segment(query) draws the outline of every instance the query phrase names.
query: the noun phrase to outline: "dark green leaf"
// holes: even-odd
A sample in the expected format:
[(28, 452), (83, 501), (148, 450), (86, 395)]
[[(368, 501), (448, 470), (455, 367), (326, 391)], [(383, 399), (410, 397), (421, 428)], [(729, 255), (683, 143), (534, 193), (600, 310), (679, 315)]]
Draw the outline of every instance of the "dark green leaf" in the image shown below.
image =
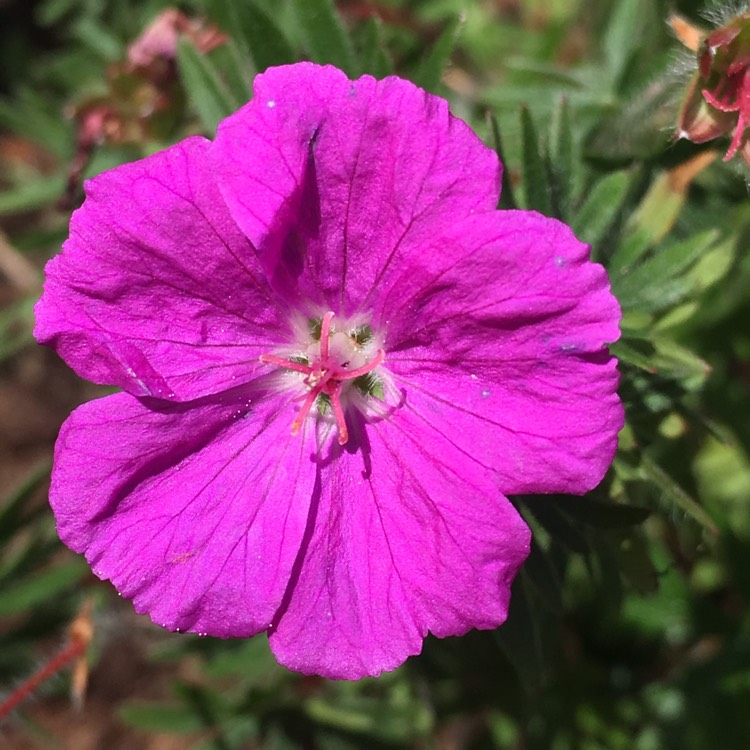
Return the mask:
[(550, 558), (550, 553), (539, 545), (536, 541), (532, 539), (531, 551), (524, 565), (524, 570), (528, 576), (529, 582), (535, 589), (540, 598), (553, 612), (561, 613), (563, 609), (562, 592), (563, 588), (561, 579), (554, 563)]
[(34, 88), (22, 88), (12, 100), (0, 100), (0, 125), (12, 132), (23, 134), (24, 138), (34, 141), (64, 160), (71, 159), (75, 141), (73, 131), (73, 124), (65, 118), (60, 116), (60, 111), (55, 105), (56, 103)]
[(500, 161), (503, 166), (502, 175), (501, 191), (498, 208), (503, 209), (515, 209), (517, 206), (510, 177), (510, 171), (504, 157), (501, 135), (498, 122), (494, 114), (490, 113), (489, 118), (493, 140), (494, 148)]
[(713, 520), (699, 503), (695, 500), (652, 459), (645, 452), (642, 457), (641, 467), (644, 477), (652, 481), (662, 493), (666, 499), (678, 506), (702, 526), (713, 534), (718, 534), (718, 530)]
[(22, 484), (8, 495), (0, 506), (0, 543), (4, 542), (25, 526), (38, 514), (47, 510), (46, 504), (39, 504), (34, 508), (29, 507), (29, 501), (36, 492), (49, 478), (50, 464), (46, 462), (29, 474)]
[(621, 210), (626, 199), (631, 182), (631, 173), (623, 171), (609, 174), (597, 182), (574, 217), (572, 223), (573, 230), (580, 239), (592, 245), (595, 252), (598, 244), (617, 217)]
[(628, 61), (639, 43), (639, 21), (642, 14), (641, 0), (622, 0), (614, 4), (612, 14), (603, 41), (603, 48), (605, 55), (608, 79), (615, 85), (621, 76)]
[(570, 551), (577, 554), (586, 555), (590, 552), (590, 546), (586, 537), (577, 527), (575, 522), (565, 516), (556, 506), (556, 496), (524, 496), (523, 502), (535, 518), (550, 535), (554, 539)]
[(52, 203), (62, 197), (65, 187), (65, 177), (61, 175), (54, 175), (35, 178), (22, 182), (9, 189), (0, 192), (0, 215), (17, 213), (32, 210)]
[(18, 613), (31, 608), (61, 593), (78, 581), (89, 571), (84, 559), (75, 559), (68, 562), (28, 576), (5, 588), (0, 596), (0, 617)]
[(0, 361), (9, 357), (25, 346), (33, 342), (33, 327), (34, 323), (33, 308), (35, 301), (34, 297), (25, 297), (7, 306), (4, 310), (0, 310)]
[(715, 229), (711, 229), (680, 242), (672, 243), (662, 248), (655, 250), (652, 256), (629, 272), (614, 276), (613, 281), (613, 290), (620, 301), (624, 309), (645, 309), (651, 311), (659, 308), (665, 291), (674, 290), (668, 299), (673, 300), (677, 292), (688, 294), (693, 285), (688, 281), (676, 284), (680, 275), (708, 251), (718, 238), (719, 232)]
[(652, 245), (652, 241), (649, 233), (640, 227), (634, 228), (631, 227), (622, 238), (615, 249), (610, 256), (607, 262), (607, 268), (612, 276), (623, 270), (633, 265), (642, 257), (646, 254)]
[(556, 183), (557, 214), (565, 221), (568, 217), (575, 189), (575, 174), (574, 145), (570, 114), (570, 109), (567, 97), (560, 97), (551, 121), (549, 137), (549, 152), (552, 170)]
[(393, 64), (385, 48), (382, 38), (382, 23), (379, 18), (372, 16), (363, 24), (360, 32), (361, 56), (363, 63), (363, 72), (368, 73), (377, 78), (382, 78), (394, 73)]
[(252, 82), (255, 72), (251, 62), (244, 57), (234, 42), (230, 41), (220, 46), (208, 53), (209, 60), (214, 64), (222, 82), (226, 82), (226, 87), (232, 101), (240, 105), (249, 100), (252, 95)]
[(268, 13), (253, 0), (222, 0), (225, 6), (225, 12), (230, 25), (228, 29), (237, 40), (244, 51), (251, 56), (259, 72), (270, 66), (292, 63), (296, 58), (292, 44), (272, 15)]
[(213, 63), (189, 41), (183, 37), (178, 44), (178, 62), (186, 92), (199, 115), (206, 130), (213, 133), (218, 123), (234, 111), (238, 105), (221, 79)]
[(508, 619), (495, 633), (495, 637), (509, 660), (514, 666), (523, 685), (529, 693), (534, 692), (543, 681), (548, 665), (543, 650), (541, 627), (541, 620), (534, 607), (528, 584), (528, 577), (522, 569), (513, 584), (510, 609)]
[(355, 59), (351, 42), (331, 0), (292, 0), (298, 18), (300, 30), (307, 49), (314, 61), (324, 64), (329, 63), (339, 67), (351, 76), (359, 74), (359, 67)]
[(449, 24), (429, 50), (419, 67), (414, 79), (415, 83), (429, 91), (438, 92), (442, 75), (449, 62), (461, 28), (461, 21), (457, 19)]
[(134, 702), (124, 704), (119, 710), (120, 717), (125, 723), (143, 730), (158, 732), (187, 733), (194, 732), (204, 728), (204, 724), (200, 716), (194, 712), (190, 706), (158, 703)]
[(710, 365), (704, 360), (693, 352), (667, 336), (654, 335), (649, 339), (654, 348), (653, 364), (658, 373), (681, 381), (683, 386), (692, 389), (702, 386), (711, 371)]
[[(613, 290), (623, 310), (627, 312), (633, 310), (649, 313), (656, 313), (675, 306), (689, 297), (693, 291), (693, 284), (688, 280), (681, 278), (674, 278), (666, 281), (657, 286), (647, 286), (633, 292), (631, 297), (628, 293), (615, 288), (616, 283), (613, 279)], [(633, 285), (628, 285), (630, 289)]]
[(628, 536), (615, 536), (615, 547), (618, 566), (625, 581), (640, 594), (649, 594), (657, 590), (659, 581), (657, 573), (650, 556), (649, 547), (641, 534), (629, 534)]
[(558, 496), (556, 502), (559, 508), (566, 514), (578, 521), (593, 526), (606, 529), (615, 529), (640, 524), (652, 513), (648, 508), (612, 502), (606, 502), (595, 500), (587, 496), (576, 497), (570, 496)]
[(653, 360), (654, 347), (649, 347), (649, 350), (645, 352), (629, 344), (622, 339), (609, 345), (610, 352), (619, 360), (652, 374), (656, 373), (656, 366)]
[(536, 210), (546, 215), (552, 215), (552, 209), (549, 186), (549, 179), (540, 147), (539, 138), (530, 112), (527, 107), (521, 107), (522, 164), (522, 181), (526, 208)]

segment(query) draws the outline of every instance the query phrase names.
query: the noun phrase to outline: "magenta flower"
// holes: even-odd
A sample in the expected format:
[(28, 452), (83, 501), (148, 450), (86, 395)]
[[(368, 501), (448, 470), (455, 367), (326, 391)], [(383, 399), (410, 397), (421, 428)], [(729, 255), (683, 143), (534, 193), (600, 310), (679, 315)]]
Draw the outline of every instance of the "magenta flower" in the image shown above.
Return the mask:
[(196, 137), (92, 179), (62, 254), (48, 263), (45, 292), (37, 308), (37, 338), (55, 349), (81, 376), (125, 391), (81, 406), (64, 424), (57, 444), (50, 496), (61, 538), (146, 614), (166, 628), (232, 638), (266, 631), (279, 662), (306, 673), (354, 679), (393, 668), (420, 649), (427, 632), (443, 637), (500, 625), (507, 616), (510, 583), (529, 550), (529, 531), (504, 494), (531, 492), (583, 492), (598, 484), (611, 460), (622, 421), (615, 364), (603, 344), (618, 337), (619, 310), (603, 271), (565, 225), (532, 212), (496, 211), (501, 169), (495, 155), (439, 99), (398, 78), (349, 80), (335, 69), (305, 63), (270, 70), (256, 79), (254, 100), (221, 124), (215, 142)]

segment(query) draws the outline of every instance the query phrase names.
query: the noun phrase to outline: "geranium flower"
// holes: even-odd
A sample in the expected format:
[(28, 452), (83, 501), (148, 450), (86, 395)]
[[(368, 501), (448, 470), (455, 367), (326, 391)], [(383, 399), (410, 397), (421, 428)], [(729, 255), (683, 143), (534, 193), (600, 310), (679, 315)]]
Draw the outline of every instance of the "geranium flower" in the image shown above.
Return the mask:
[(584, 492), (598, 483), (611, 460), (622, 419), (615, 364), (603, 344), (618, 337), (619, 310), (603, 270), (564, 224), (529, 211), (496, 211), (501, 169), (495, 155), (439, 99), (398, 78), (349, 80), (336, 69), (304, 63), (270, 70), (256, 79), (254, 100), (220, 124), (215, 142), (196, 137), (92, 179), (61, 255), (49, 262), (44, 295), (37, 306), (36, 336), (55, 349), (81, 376), (125, 391), (81, 406), (65, 422), (58, 440), (50, 496), (62, 540), (86, 556), (94, 571), (165, 628), (231, 638), (265, 632), (280, 663), (307, 673), (354, 679), (393, 668), (418, 651), (428, 631), (440, 637), (501, 625), (507, 614), (511, 581), (529, 551), (529, 531), (505, 495), (530, 492)]

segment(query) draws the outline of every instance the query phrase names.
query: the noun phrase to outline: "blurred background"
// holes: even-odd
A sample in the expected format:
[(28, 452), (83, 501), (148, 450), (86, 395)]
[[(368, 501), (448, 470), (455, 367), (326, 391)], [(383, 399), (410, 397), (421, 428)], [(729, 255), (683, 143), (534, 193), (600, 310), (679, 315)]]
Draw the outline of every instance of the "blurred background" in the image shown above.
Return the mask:
[[(743, 750), (750, 747), (750, 290), (748, 170), (740, 155), (724, 163), (730, 135), (699, 145), (672, 138), (696, 74), (695, 40), (743, 12), (742, 4), (716, 5), (707, 17), (702, 3), (645, 0), (197, 0), (172, 5), (157, 0), (0, 0), (0, 706), (0, 746), (11, 749), (130, 750), (399, 748), (549, 750)], [(334, 63), (353, 76), (399, 74), (450, 100), (453, 112), (469, 122), (507, 166), (501, 207), (521, 206), (564, 218), (592, 247), (593, 257), (607, 267), (624, 312), (623, 337), (616, 345), (628, 420), (614, 466), (601, 486), (587, 497), (513, 497), (536, 534), (532, 555), (514, 586), (510, 619), (500, 630), (425, 642), (424, 653), (382, 678), (341, 683), (292, 673), (274, 663), (264, 638), (224, 641), (167, 633), (139, 615), (57, 539), (46, 497), (53, 445), (60, 424), (75, 406), (106, 391), (80, 380), (30, 335), (45, 261), (59, 250), (86, 177), (161, 149), (192, 133), (211, 135), (220, 120), (250, 98), (253, 75), (269, 66), (303, 59)]]

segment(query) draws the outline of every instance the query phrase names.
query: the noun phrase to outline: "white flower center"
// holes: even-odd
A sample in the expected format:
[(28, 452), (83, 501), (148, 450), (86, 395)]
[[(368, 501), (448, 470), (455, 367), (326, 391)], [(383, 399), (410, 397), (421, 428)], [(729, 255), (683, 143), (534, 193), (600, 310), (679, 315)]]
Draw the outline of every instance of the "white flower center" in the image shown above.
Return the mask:
[(270, 354), (260, 355), (261, 362), (303, 374), (307, 393), (299, 412), (292, 425), (292, 433), (296, 435), (315, 403), (330, 404), (338, 430), (338, 440), (341, 445), (347, 444), (349, 436), (341, 396), (347, 389), (356, 388), (366, 394), (372, 393), (377, 381), (372, 379), (372, 373), (384, 362), (385, 354), (381, 348), (372, 353), (372, 347), (365, 346), (373, 336), (367, 327), (356, 327), (349, 330), (337, 330), (333, 325), (334, 313), (329, 311), (319, 321), (312, 321), (313, 341), (307, 348), (305, 357), (289, 359)]

